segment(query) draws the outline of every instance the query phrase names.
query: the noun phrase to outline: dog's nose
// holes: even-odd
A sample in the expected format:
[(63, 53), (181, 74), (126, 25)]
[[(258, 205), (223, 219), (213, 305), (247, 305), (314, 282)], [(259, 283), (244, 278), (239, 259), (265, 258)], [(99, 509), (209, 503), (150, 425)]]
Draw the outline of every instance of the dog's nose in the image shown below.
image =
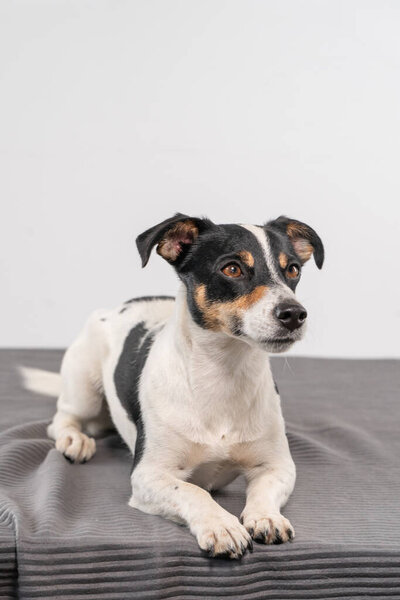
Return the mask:
[(275, 312), (277, 318), (285, 327), (291, 331), (293, 331), (298, 328), (301, 327), (307, 317), (307, 313), (303, 306), (299, 304), (281, 304), (276, 307)]

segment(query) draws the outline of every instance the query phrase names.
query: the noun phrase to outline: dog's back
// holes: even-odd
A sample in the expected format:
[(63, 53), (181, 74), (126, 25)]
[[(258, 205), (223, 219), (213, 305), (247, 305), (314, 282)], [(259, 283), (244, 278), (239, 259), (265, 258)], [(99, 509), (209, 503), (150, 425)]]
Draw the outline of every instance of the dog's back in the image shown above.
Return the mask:
[[(64, 380), (69, 383), (60, 396), (58, 402), (58, 416), (48, 428), (48, 435), (57, 440), (57, 447), (69, 460), (82, 462), (90, 459), (95, 450), (95, 443), (82, 433), (78, 435), (74, 430), (78, 424), (91, 435), (97, 435), (112, 426), (105, 404), (105, 395), (113, 419), (126, 443), (134, 451), (136, 440), (136, 427), (126, 427), (127, 421), (125, 414), (117, 414), (123, 409), (131, 415), (136, 416), (140, 429), (140, 417), (137, 399), (140, 374), (155, 336), (162, 328), (172, 313), (175, 301), (171, 296), (145, 296), (131, 299), (114, 309), (98, 309), (91, 314), (80, 334), (67, 350), (62, 363), (61, 374)], [(60, 430), (65, 431), (63, 436), (57, 437)], [(70, 442), (72, 437), (76, 437), (76, 444)], [(118, 402), (112, 401), (118, 397)]]
[(82, 332), (67, 352), (74, 346), (80, 346), (86, 342), (90, 348), (90, 353), (101, 354), (100, 358), (102, 362), (110, 355), (114, 358), (121, 353), (127, 338), (134, 328), (141, 338), (140, 331), (144, 337), (150, 331), (160, 329), (172, 313), (175, 301), (174, 297), (164, 296), (145, 296), (131, 299), (112, 309), (97, 309), (89, 317)]

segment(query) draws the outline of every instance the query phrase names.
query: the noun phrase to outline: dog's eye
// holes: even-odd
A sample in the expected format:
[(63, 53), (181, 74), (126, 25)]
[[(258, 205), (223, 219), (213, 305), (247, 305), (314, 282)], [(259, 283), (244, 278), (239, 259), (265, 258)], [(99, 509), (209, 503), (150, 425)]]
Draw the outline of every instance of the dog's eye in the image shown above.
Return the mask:
[(229, 277), (236, 278), (242, 275), (242, 271), (240, 267), (236, 264), (234, 263), (230, 263), (223, 268), (222, 271), (223, 274)]
[(298, 278), (300, 273), (300, 271), (299, 267), (295, 264), (292, 264), (288, 266), (286, 273), (288, 278), (293, 279)]

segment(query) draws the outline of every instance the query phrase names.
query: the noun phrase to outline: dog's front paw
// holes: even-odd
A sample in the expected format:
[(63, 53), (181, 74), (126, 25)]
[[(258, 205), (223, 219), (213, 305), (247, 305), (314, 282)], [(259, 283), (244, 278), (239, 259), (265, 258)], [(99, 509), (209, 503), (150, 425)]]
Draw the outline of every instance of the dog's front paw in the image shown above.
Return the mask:
[(65, 428), (57, 438), (56, 443), (56, 449), (60, 452), (71, 462), (82, 463), (87, 461), (94, 455), (96, 448), (96, 444), (94, 439), (89, 437), (75, 428), (71, 427), (69, 428)]
[(212, 557), (227, 557), (233, 559), (239, 559), (249, 549), (251, 552), (253, 548), (251, 537), (246, 529), (235, 516), (227, 512), (226, 514), (218, 515), (207, 515), (201, 522), (199, 521), (191, 528), (196, 537), (200, 548), (206, 552)]
[(294, 530), (289, 520), (279, 513), (268, 513), (268, 512), (257, 514), (246, 514), (245, 511), (242, 515), (241, 520), (246, 529), (255, 541), (266, 544), (278, 544), (293, 540), (295, 536)]

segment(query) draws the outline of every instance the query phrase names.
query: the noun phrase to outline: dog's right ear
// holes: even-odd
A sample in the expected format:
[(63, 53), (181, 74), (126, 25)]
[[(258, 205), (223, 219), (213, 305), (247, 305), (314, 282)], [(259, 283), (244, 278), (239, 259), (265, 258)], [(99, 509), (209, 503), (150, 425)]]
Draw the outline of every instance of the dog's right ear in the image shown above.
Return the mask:
[(153, 247), (157, 244), (157, 252), (166, 260), (171, 264), (176, 265), (181, 262), (187, 251), (198, 236), (202, 232), (213, 225), (212, 222), (207, 219), (194, 218), (177, 212), (174, 216), (147, 230), (138, 236), (136, 240), (137, 247), (142, 261), (142, 267), (146, 266), (148, 261)]

